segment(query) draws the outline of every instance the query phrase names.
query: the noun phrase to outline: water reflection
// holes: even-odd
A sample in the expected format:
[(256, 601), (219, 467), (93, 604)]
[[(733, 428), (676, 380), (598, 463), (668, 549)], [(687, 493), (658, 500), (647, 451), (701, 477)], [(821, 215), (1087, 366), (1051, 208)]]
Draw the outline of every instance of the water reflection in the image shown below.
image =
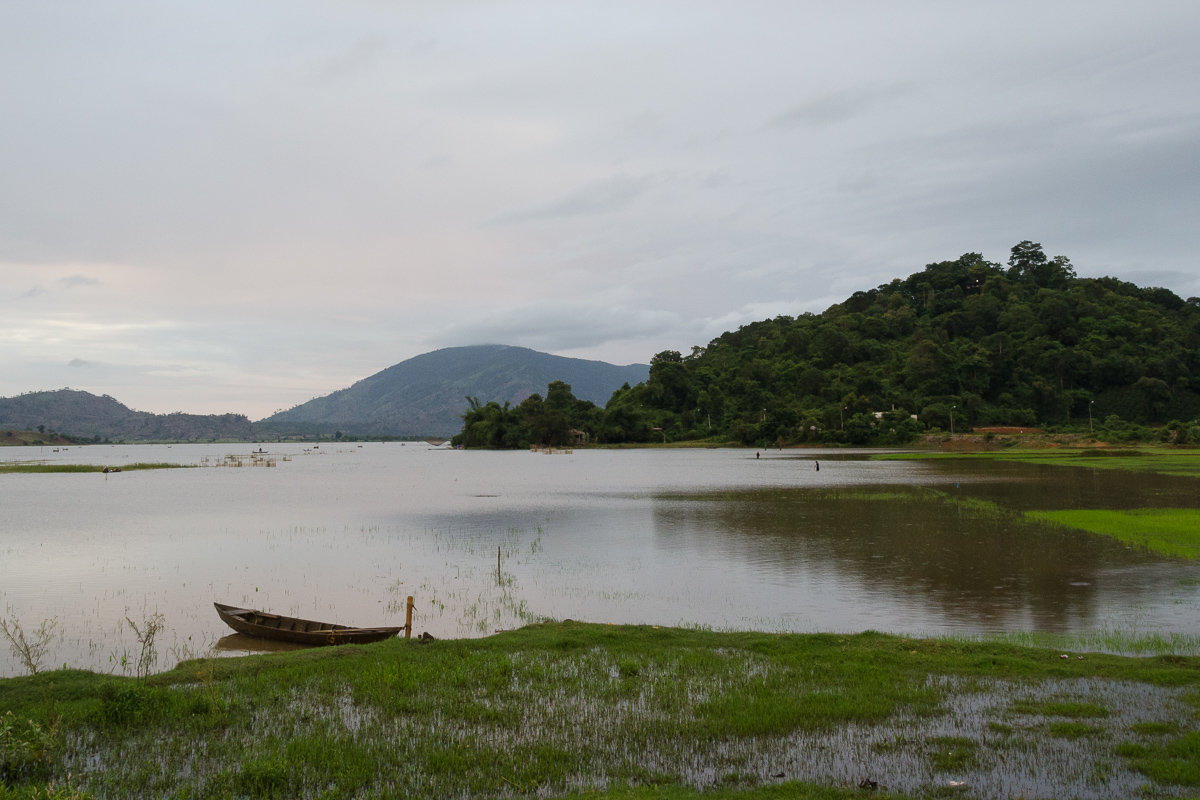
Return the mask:
[(1086, 466), (1086, 459), (1080, 459), (1083, 465), (1075, 467), (1000, 461), (928, 461), (928, 475), (943, 483), (949, 480), (961, 481), (970, 496), (995, 502), (1016, 510), (1046, 510), (1071, 508), (1124, 509), (1148, 507), (1200, 508), (1200, 493), (1194, 478), (1102, 469)]
[(213, 645), (215, 649), (240, 655), (247, 654), (291, 651), (295, 650), (306, 649), (305, 645), (275, 640), (271, 640), (248, 636), (240, 633), (234, 633), (219, 638)]
[(1096, 621), (1100, 589), (1126, 595), (1122, 602), (1140, 602), (1143, 588), (1133, 583), (1109, 588), (1104, 581), (1111, 568), (1154, 563), (1154, 558), (1105, 539), (1054, 528), (1025, 524), (1011, 515), (989, 514), (963, 507), (951, 498), (921, 497), (865, 499), (801, 490), (790, 492), (752, 492), (739, 499), (664, 500), (655, 508), (655, 531), (659, 545), (688, 560), (707, 552), (709, 558), (753, 564), (766, 594), (776, 592), (783, 601), (810, 582), (812, 575), (835, 576), (845, 593), (877, 608), (880, 627), (892, 630), (899, 608), (943, 615), (944, 624), (928, 623), (936, 628), (1072, 630)]

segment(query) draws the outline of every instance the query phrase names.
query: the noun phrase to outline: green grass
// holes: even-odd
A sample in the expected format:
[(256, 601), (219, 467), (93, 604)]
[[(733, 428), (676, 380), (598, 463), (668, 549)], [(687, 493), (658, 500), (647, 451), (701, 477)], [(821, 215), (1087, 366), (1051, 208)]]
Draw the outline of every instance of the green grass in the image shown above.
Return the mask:
[(1055, 650), (1061, 654), (1069, 652), (1074, 653), (1100, 652), (1134, 656), (1200, 655), (1200, 636), (1191, 634), (1179, 634), (1139, 633), (1132, 631), (1103, 629), (1098, 631), (1067, 634), (1038, 631), (1015, 631), (991, 634), (957, 635), (946, 637), (966, 641), (982, 641), (1003, 642), (1024, 647), (1043, 648)]
[(1200, 509), (1139, 509), (1127, 511), (1087, 509), (1070, 509), (1072, 510), (1026, 512), (1026, 517), (1114, 538), (1125, 543), (1166, 555), (1191, 559), (1200, 558)]
[(878, 454), (871, 457), (877, 460), (987, 460), (1102, 469), (1134, 471), (1185, 477), (1200, 477), (1200, 448), (1141, 447), (1137, 448), (1068, 448), (1014, 449), (982, 452), (919, 452)]
[(1195, 787), (1200, 785), (1200, 732), (1193, 731), (1184, 735), (1151, 744), (1127, 743), (1118, 747), (1118, 753), (1128, 759), (1133, 767), (1148, 777), (1161, 783)]
[(1072, 740), (1103, 735), (1105, 730), (1097, 726), (1075, 721), (1052, 722), (1048, 727), (1050, 735), (1060, 738)]
[(1018, 700), (1011, 705), (1011, 710), (1019, 714), (1064, 717), (1073, 719), (1105, 717), (1109, 715), (1109, 710), (1100, 704), (1074, 701), (1052, 700), (1039, 701), (1027, 700)]
[[(1200, 659), (1183, 657), (1132, 658), (1091, 653), (1083, 661), (1007, 642), (912, 639), (868, 632), (858, 635), (734, 633), (636, 626), (544, 623), (483, 639), (385, 643), (236, 658), (193, 660), (143, 680), (66, 670), (0, 681), (0, 708), (11, 710), (14, 750), (29, 768), (8, 779), (0, 800), (65, 781), (94, 797), (364, 797), (444, 796), (847, 798), (862, 791), (846, 785), (845, 774), (800, 783), (786, 764), (792, 737), (803, 736), (836, 748), (860, 748), (846, 756), (866, 762), (900, 750), (930, 776), (985, 767), (999, 757), (987, 741), (1001, 729), (1024, 739), (1075, 737), (1072, 747), (1131, 733), (1087, 687), (1134, 682), (1200, 699)], [(1163, 732), (1124, 760), (1167, 786), (1191, 732), (1189, 723)], [(979, 720), (978, 734), (947, 736), (939, 725), (962, 722), (958, 701), (977, 692), (1036, 699), (1039, 684), (1055, 681), (1054, 697), (999, 705)], [(1030, 769), (1047, 772), (1056, 758), (1032, 747)], [(908, 790), (924, 797), (944, 782), (931, 777)], [(48, 761), (29, 754), (44, 740), (56, 743)], [(884, 790), (896, 790), (885, 775), (873, 776)]]
[[(76, 464), (56, 464), (37, 462), (16, 462), (0, 464), (0, 474), (13, 473), (96, 473), (101, 472), (106, 468), (102, 465)], [(138, 462), (115, 468), (122, 472), (145, 470), (191, 468), (187, 465), (161, 462), (157, 463), (142, 463)]]
[(956, 737), (944, 736), (931, 739), (929, 743), (929, 757), (934, 768), (941, 772), (958, 772), (973, 767), (978, 761), (979, 743), (964, 737)]
[(605, 791), (590, 791), (569, 795), (575, 800), (711, 800), (717, 797), (732, 800), (861, 800), (865, 796), (878, 798), (901, 797), (885, 791), (867, 794), (860, 788), (825, 786), (783, 780), (776, 784), (742, 789), (723, 787), (717, 792), (712, 789), (703, 791), (688, 787), (657, 783), (646, 785), (617, 785)]

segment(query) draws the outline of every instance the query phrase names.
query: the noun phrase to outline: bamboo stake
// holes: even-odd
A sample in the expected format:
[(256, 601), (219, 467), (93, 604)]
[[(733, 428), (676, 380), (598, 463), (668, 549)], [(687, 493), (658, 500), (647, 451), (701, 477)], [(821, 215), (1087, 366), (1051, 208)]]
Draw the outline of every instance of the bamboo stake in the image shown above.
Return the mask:
[(414, 600), (413, 596), (408, 596), (406, 606), (406, 615), (405, 638), (410, 640), (412, 629), (412, 618), (414, 607)]

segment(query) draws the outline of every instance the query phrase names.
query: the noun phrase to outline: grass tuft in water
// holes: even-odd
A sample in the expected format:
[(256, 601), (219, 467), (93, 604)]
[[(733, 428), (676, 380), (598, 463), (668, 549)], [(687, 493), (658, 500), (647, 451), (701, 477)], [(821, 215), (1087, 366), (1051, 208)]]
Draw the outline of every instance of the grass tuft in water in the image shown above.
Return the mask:
[(1152, 744), (1128, 743), (1118, 746), (1117, 752), (1128, 759), (1133, 768), (1150, 778), (1161, 783), (1185, 786), (1200, 786), (1200, 732), (1193, 731), (1166, 741)]
[(1056, 700), (1040, 700), (1023, 699), (1012, 703), (1010, 707), (1012, 711), (1019, 714), (1064, 717), (1074, 719), (1107, 717), (1110, 713), (1108, 709), (1096, 703)]
[(940, 772), (952, 772), (959, 773), (974, 766), (977, 762), (979, 746), (976, 741), (964, 737), (952, 736), (941, 736), (929, 740), (929, 759), (934, 769)]
[(1095, 736), (1102, 736), (1105, 732), (1103, 728), (1075, 721), (1062, 721), (1049, 723), (1048, 730), (1051, 736), (1071, 740)]

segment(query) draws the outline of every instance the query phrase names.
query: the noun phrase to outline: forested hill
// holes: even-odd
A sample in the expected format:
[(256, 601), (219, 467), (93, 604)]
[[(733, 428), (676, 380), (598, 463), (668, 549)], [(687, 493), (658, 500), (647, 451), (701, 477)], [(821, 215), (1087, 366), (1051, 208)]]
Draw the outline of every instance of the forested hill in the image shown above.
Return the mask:
[[(575, 409), (565, 424), (601, 442), (706, 439), (763, 444), (811, 442), (901, 444), (928, 430), (964, 430), (972, 426), (1074, 426), (1078, 429), (1183, 422), (1170, 427), (1172, 442), (1199, 435), (1195, 420), (1200, 414), (1200, 298), (1183, 299), (1163, 288), (1144, 288), (1112, 278), (1078, 278), (1067, 257), (1047, 257), (1039, 244), (1026, 241), (1014, 247), (1007, 265), (989, 262), (977, 253), (927, 266), (923, 271), (851, 297), (823, 312), (756, 322), (724, 334), (686, 356), (670, 350), (656, 355), (646, 382), (617, 392), (603, 410), (559, 400), (558, 407)], [(506, 419), (495, 410), (478, 406), (468, 414), (463, 440), (495, 443), (494, 422), (524, 428), (498, 438), (506, 442), (523, 442), (545, 417), (522, 410)]]
[(834, 428), (865, 440), (876, 421), (874, 412), (898, 411), (897, 421), (915, 413), (923, 426), (950, 427), (952, 411), (961, 425), (1058, 425), (1117, 415), (1128, 422), (1151, 423), (1195, 419), (1200, 413), (1200, 298), (1183, 299), (1163, 288), (1143, 288), (1112, 278), (1078, 278), (1067, 257), (1048, 258), (1038, 244), (1026, 241), (1014, 247), (1007, 266), (992, 263), (975, 253), (927, 266), (922, 272), (855, 295), (818, 315), (778, 318), (748, 325), (723, 335), (686, 357), (664, 352), (655, 358), (648, 383), (629, 392), (628, 400), (671, 415), (662, 422), (679, 437), (698, 436), (712, 428), (745, 441), (800, 440)]

